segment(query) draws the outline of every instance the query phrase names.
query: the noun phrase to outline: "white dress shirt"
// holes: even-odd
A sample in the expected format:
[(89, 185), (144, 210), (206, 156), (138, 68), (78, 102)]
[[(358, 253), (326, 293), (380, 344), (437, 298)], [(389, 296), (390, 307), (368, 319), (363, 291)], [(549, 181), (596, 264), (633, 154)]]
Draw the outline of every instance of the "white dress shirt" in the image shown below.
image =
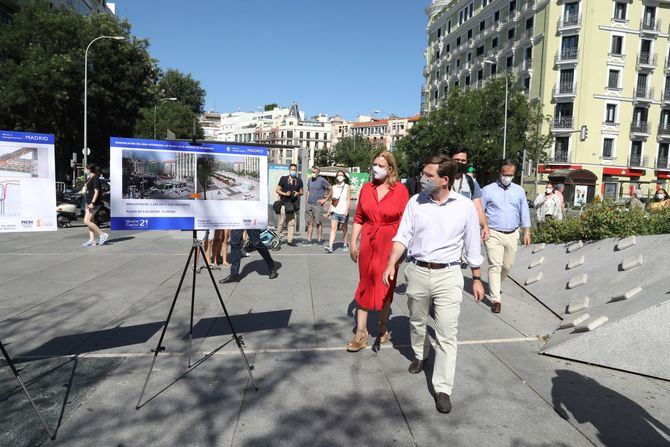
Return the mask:
[(392, 241), (402, 243), (408, 250), (408, 256), (419, 261), (447, 264), (460, 261), (464, 244), (466, 257), (469, 266), (473, 268), (479, 267), (483, 261), (481, 253), (480, 226), (475, 207), (472, 200), (452, 191), (446, 202), (438, 205), (429, 194), (421, 193), (412, 197), (406, 207), (396, 235)]

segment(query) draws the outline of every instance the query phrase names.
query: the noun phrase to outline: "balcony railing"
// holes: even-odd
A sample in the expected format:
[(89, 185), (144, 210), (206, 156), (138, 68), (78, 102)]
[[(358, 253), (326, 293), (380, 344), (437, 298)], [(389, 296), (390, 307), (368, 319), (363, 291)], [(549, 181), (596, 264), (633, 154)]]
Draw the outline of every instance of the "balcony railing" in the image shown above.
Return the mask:
[(573, 117), (554, 117), (553, 121), (552, 122), (552, 129), (572, 129), (573, 127)]
[(528, 58), (528, 59), (523, 60), (520, 67), (521, 71), (528, 71), (532, 69), (532, 58)]
[(556, 63), (565, 62), (570, 62), (577, 61), (579, 53), (579, 48), (567, 48), (561, 50), (556, 53), (555, 60)]
[(668, 90), (663, 90), (661, 96), (661, 101), (664, 102), (670, 102), (670, 91)]
[(555, 89), (555, 94), (556, 96), (565, 95), (575, 95), (576, 93), (576, 83), (572, 82), (562, 82), (557, 85)]
[(655, 161), (655, 167), (659, 169), (668, 169), (668, 157), (667, 155), (665, 156), (659, 156)]
[(636, 154), (634, 153), (629, 155), (628, 160), (628, 164), (626, 165), (633, 167), (643, 167), (647, 166), (648, 161), (648, 157), (646, 155)]
[(568, 151), (560, 150), (556, 150), (554, 154), (554, 156), (549, 158), (549, 161), (555, 163), (571, 163), (571, 159), (570, 155)]
[(523, 40), (527, 39), (531, 39), (534, 35), (535, 29), (534, 31), (534, 27), (530, 27), (532, 28), (527, 29), (523, 32), (522, 37)]
[(575, 14), (570, 14), (560, 18), (557, 25), (559, 29), (575, 27), (581, 26), (581, 15)]
[(637, 61), (637, 65), (640, 66), (656, 67), (657, 65), (657, 54), (645, 53), (640, 53), (638, 56)]
[(658, 135), (666, 138), (670, 137), (670, 123), (661, 123), (658, 128)]
[(633, 121), (630, 128), (630, 132), (636, 134), (649, 134), (650, 132), (651, 127), (651, 123), (647, 121)]
[(633, 91), (633, 97), (634, 99), (639, 100), (652, 101), (655, 93), (654, 88), (648, 88), (636, 87)]
[(643, 18), (640, 22), (640, 31), (659, 33), (660, 31), (661, 23), (660, 19), (650, 18)]

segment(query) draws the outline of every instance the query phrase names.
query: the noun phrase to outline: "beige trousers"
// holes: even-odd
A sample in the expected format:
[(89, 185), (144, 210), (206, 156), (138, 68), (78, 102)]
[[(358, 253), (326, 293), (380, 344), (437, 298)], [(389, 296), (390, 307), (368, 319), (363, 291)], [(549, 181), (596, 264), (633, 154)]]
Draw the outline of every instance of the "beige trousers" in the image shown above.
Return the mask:
[(514, 262), (519, 240), (519, 229), (510, 234), (502, 233), (491, 229), (489, 238), (485, 243), (488, 262), (488, 277), (491, 301), (496, 302), (501, 302), (501, 286), (502, 282), (507, 276)]
[(277, 233), (281, 236), (285, 226), (287, 226), (288, 230), (287, 241), (292, 243), (296, 226), (296, 213), (285, 214), (285, 206), (282, 206), (281, 209), (278, 224), (278, 229)]
[(434, 309), (436, 341), (436, 354), (432, 382), (435, 391), (451, 395), (454, 381), (457, 351), (457, 337), (458, 321), (462, 299), (464, 280), (459, 266), (435, 270), (419, 267), (412, 263), (407, 266), (405, 271), (406, 291), (410, 316), (410, 330), (411, 342), (415, 357), (422, 360), (427, 358), (429, 351), (430, 343), (427, 333), (427, 323), (431, 302)]

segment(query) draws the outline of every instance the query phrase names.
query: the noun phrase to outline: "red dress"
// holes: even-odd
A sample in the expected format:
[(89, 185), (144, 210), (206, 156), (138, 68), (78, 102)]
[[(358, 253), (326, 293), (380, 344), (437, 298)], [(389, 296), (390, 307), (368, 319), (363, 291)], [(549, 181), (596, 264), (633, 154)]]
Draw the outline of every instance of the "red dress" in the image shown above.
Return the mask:
[(405, 186), (398, 182), (390, 188), (380, 202), (377, 198), (377, 186), (370, 182), (364, 185), (360, 192), (354, 222), (362, 225), (358, 263), (360, 279), (355, 295), (355, 299), (360, 307), (370, 310), (380, 310), (386, 300), (392, 300), (395, 287), (395, 279), (387, 288), (382, 281), (383, 272), (386, 268), (393, 244), (392, 239), (396, 235), (399, 224), (409, 198), (408, 192)]

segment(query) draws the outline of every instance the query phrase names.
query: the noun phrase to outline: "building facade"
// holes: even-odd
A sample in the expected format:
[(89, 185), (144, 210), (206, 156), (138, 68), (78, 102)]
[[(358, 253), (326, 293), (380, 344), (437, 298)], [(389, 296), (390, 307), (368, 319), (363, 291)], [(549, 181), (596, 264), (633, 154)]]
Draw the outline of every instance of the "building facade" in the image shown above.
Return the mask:
[[(116, 11), (115, 3), (108, 2), (105, 0), (52, 0), (48, 2), (52, 8), (67, 7), (82, 15), (88, 15), (94, 13), (102, 13), (115, 15)], [(19, 11), (19, 0), (0, 0), (0, 23), (6, 23), (10, 21), (12, 15)]]
[[(478, 89), (490, 76), (512, 74), (531, 101), (539, 101), (552, 121), (545, 130), (554, 136), (546, 164), (538, 166), (541, 180), (557, 169), (588, 169), (599, 177), (597, 194), (614, 198), (625, 196), (639, 186), (646, 194), (666, 185), (670, 176), (667, 147), (670, 143), (670, 2), (666, 0), (453, 0), (433, 2), (426, 10), (429, 17), (429, 43), (425, 53), (427, 64), (424, 70), (425, 83), (422, 88), (422, 112), (432, 111), (454, 86)], [(578, 132), (583, 125), (589, 130), (584, 141)]]

